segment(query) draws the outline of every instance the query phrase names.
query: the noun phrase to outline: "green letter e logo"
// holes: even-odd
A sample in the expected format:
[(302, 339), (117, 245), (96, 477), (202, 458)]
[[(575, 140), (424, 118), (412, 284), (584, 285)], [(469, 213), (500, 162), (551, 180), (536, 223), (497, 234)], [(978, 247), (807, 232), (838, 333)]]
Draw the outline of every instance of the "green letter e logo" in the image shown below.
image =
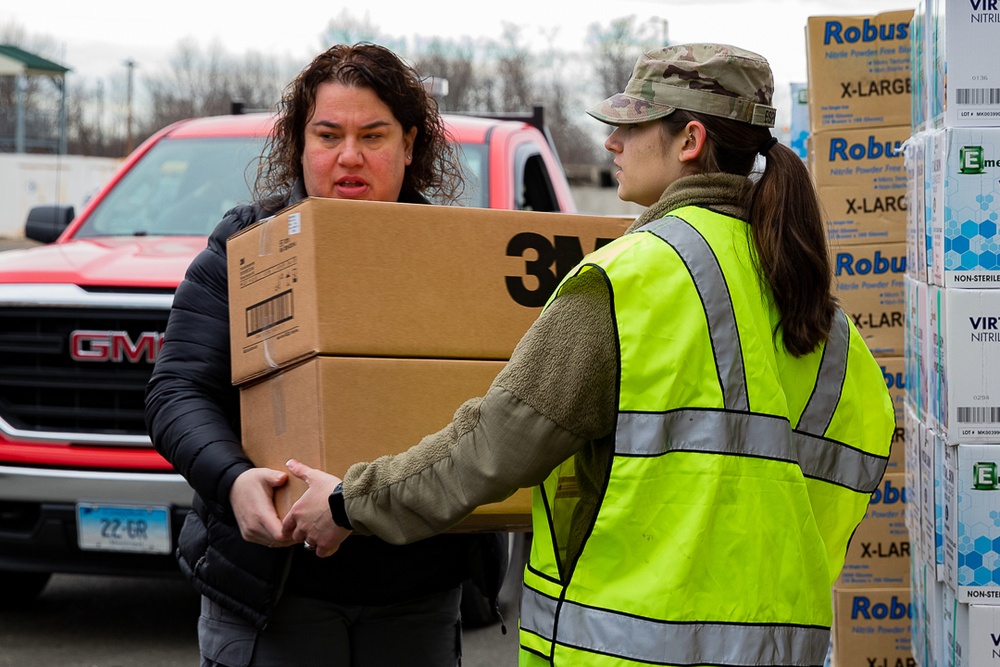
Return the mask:
[(994, 490), (997, 485), (997, 464), (993, 462), (980, 462), (973, 465), (973, 473), (974, 477), (973, 486), (974, 490)]
[(983, 149), (979, 146), (965, 146), (960, 149), (960, 167), (959, 174), (976, 175), (985, 173), (983, 154)]

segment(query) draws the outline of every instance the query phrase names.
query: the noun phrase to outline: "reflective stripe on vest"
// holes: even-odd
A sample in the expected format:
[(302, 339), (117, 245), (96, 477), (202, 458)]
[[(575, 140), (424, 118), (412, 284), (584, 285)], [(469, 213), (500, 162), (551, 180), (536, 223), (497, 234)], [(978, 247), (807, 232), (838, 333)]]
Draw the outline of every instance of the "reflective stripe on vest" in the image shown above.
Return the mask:
[(731, 300), (722, 270), (711, 248), (702, 236), (689, 224), (677, 217), (671, 216), (651, 222), (636, 231), (649, 231), (673, 247), (687, 267), (706, 312), (711, 340), (717, 363), (726, 408), (732, 410), (748, 410), (746, 379), (739, 333)]
[(800, 432), (791, 433), (787, 420), (757, 414), (688, 409), (662, 414), (638, 413), (620, 413), (616, 455), (637, 456), (656, 456), (671, 452), (687, 451), (756, 457), (796, 463), (806, 476), (842, 486), (861, 493), (870, 494), (876, 490), (885, 468), (885, 459), (823, 438)]
[(822, 665), (828, 649), (829, 628), (785, 625), (696, 622), (668, 622), (641, 618), (586, 606), (570, 601), (559, 602), (525, 588), (521, 606), (529, 612), (522, 612), (521, 628), (551, 639), (553, 632), (553, 621), (559, 606), (559, 632), (558, 643), (607, 655), (656, 664), (677, 665)]

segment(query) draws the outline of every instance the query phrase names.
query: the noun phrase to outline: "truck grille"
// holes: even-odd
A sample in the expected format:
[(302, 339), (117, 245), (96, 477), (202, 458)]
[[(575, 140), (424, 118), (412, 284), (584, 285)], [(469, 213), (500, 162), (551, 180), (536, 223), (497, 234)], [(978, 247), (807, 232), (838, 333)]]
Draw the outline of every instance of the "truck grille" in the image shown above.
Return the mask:
[[(148, 443), (144, 418), (144, 393), (167, 322), (171, 295), (134, 295), (107, 293), (98, 297), (73, 287), (82, 304), (74, 305), (69, 298), (48, 304), (5, 303), (0, 292), (0, 428), (17, 437), (78, 442), (116, 442), (130, 445)], [(65, 291), (67, 286), (53, 286)]]

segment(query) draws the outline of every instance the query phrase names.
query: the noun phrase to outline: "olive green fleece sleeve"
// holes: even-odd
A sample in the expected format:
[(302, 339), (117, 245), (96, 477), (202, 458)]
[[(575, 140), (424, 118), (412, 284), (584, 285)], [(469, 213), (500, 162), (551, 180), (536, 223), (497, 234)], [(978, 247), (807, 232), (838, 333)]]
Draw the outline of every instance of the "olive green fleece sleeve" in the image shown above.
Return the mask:
[(480, 505), (505, 499), (519, 489), (540, 484), (556, 466), (581, 450), (587, 442), (606, 436), (613, 427), (617, 386), (617, 343), (614, 331), (608, 290), (599, 271), (588, 271), (568, 282), (561, 296), (552, 303), (527, 332), (485, 396), (463, 403), (448, 426), (426, 437), (405, 452), (352, 466), (344, 476), (344, 496), (348, 515), (357, 533), (374, 535), (396, 544), (416, 541), (452, 527)]

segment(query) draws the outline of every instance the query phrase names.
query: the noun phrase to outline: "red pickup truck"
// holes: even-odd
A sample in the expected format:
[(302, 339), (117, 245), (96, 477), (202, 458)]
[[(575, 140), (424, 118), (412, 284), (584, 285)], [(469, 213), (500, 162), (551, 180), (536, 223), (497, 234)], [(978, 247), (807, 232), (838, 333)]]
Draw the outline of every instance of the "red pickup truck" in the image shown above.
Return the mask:
[[(246, 114), (186, 120), (167, 127), (143, 143), (77, 217), (68, 206), (38, 207), (29, 212), (25, 235), (45, 245), (2, 253), (0, 262), (0, 604), (17, 607), (39, 595), (53, 572), (115, 574), (177, 572), (173, 553), (179, 528), (193, 498), (190, 487), (152, 447), (146, 433), (143, 414), (144, 390), (160, 347), (173, 294), (191, 260), (205, 245), (207, 236), (230, 207), (249, 200), (252, 164), (273, 122), (267, 114)], [(445, 122), (470, 174), (463, 206), (574, 212), (575, 208), (560, 163), (544, 132), (529, 121), (448, 115)], [(556, 273), (575, 262), (559, 255), (558, 247), (511, 249), (510, 254), (525, 255), (525, 286), (536, 285), (540, 273)], [(551, 288), (557, 275), (544, 282)]]

